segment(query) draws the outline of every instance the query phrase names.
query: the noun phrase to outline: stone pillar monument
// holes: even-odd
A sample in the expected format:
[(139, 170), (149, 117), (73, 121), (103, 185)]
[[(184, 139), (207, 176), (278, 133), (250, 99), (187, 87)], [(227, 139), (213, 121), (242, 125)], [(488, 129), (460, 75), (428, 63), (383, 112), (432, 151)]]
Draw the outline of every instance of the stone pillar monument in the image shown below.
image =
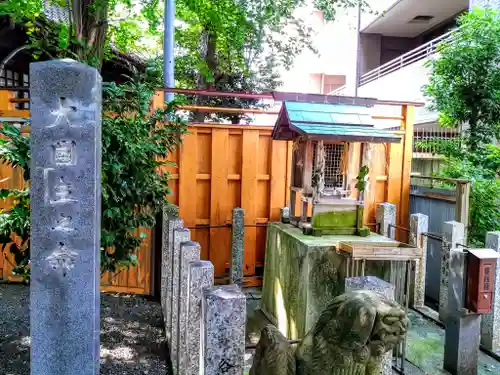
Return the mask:
[(231, 283), (242, 283), (244, 274), (244, 209), (240, 208), (234, 208), (232, 211), (232, 223), (231, 246), (231, 256), (230, 279)]
[(412, 270), (412, 281), (413, 287), (411, 291), (411, 297), (410, 302), (413, 307), (424, 306), (425, 296), (426, 269), (427, 257), (427, 238), (421, 234), (428, 232), (429, 220), (428, 216), (423, 214), (412, 214), (410, 217), (409, 227), (410, 233), (409, 240), (409, 244), (416, 247), (422, 248), (423, 251), (421, 259), (418, 260), (415, 265), (415, 270)]
[(244, 294), (236, 284), (219, 286), (204, 290), (202, 306), (204, 330), (204, 375), (217, 375), (221, 374), (232, 375), (242, 375), (244, 368), (245, 340), (246, 310), (246, 298)]
[(443, 367), (447, 371), (453, 375), (478, 375), (478, 364), (480, 340), (481, 315), (470, 313), (465, 309), (466, 289), (467, 282), (466, 278), (467, 260), (467, 254), (461, 249), (451, 249), (447, 264), (449, 268), (447, 308), (445, 319), (445, 341)]
[(99, 339), (100, 267), (101, 167), (101, 78), (97, 70), (72, 60), (57, 60), (30, 64), (31, 91), (31, 150), (32, 154), (30, 194), (31, 198), (32, 231), (31, 236), (31, 375), (97, 375), (99, 371), (100, 343)]
[(396, 224), (396, 205), (389, 203), (381, 203), (377, 205), (376, 212), (376, 221), (378, 228), (378, 232), (382, 235), (394, 239), (395, 237), (396, 228), (390, 226)]
[(170, 298), (171, 302), (170, 319), (170, 325), (169, 327), (171, 331), (166, 333), (167, 337), (167, 341), (170, 347), (170, 353), (174, 375), (178, 375), (178, 351), (179, 345), (178, 341), (179, 337), (179, 315), (180, 293), (180, 281), (181, 263), (182, 259), (181, 254), (182, 243), (190, 242), (190, 231), (186, 227), (181, 229), (175, 229), (173, 233), (173, 251), (172, 255), (173, 259), (172, 264), (172, 293)]
[(202, 357), (203, 342), (202, 305), (203, 290), (213, 287), (214, 281), (214, 268), (212, 263), (208, 261), (189, 262), (188, 312), (187, 321), (186, 355), (187, 359), (184, 373), (189, 374), (200, 374), (203, 368), (201, 361)]
[(448, 288), (449, 282), (450, 260), (450, 251), (458, 246), (457, 244), (463, 244), (465, 237), (465, 229), (464, 224), (454, 221), (444, 222), (443, 231), (443, 239), (441, 251), (441, 268), (440, 283), (439, 306), (439, 317), (442, 322), (445, 322), (448, 309)]
[(187, 361), (187, 357), (186, 353), (187, 347), (187, 339), (188, 333), (187, 329), (189, 305), (188, 300), (189, 302), (190, 266), (190, 262), (200, 261), (200, 253), (201, 251), (199, 243), (191, 241), (181, 243), (179, 282), (179, 290), (178, 307), (177, 316), (178, 327), (177, 328), (178, 333), (177, 344), (178, 346), (175, 350), (178, 356), (177, 365), (178, 363), (178, 375), (190, 375), (187, 371), (186, 367)]

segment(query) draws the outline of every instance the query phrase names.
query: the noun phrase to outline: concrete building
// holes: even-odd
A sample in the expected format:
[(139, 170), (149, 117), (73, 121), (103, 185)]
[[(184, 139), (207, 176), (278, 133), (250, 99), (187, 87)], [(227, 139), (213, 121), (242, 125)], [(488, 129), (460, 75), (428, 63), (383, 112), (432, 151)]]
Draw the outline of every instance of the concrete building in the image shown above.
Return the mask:
[[(380, 99), (391, 99), (426, 102), (422, 88), (428, 82), (429, 72), (426, 62), (436, 57), (436, 48), (440, 41), (451, 39), (450, 31), (457, 27), (457, 17), (475, 5), (484, 5), (499, 6), (500, 1), (454, 0), (370, 0), (371, 6), (378, 13), (374, 14), (363, 13), (360, 20), (359, 45), (357, 54), (358, 74), (351, 81), (357, 88), (357, 94), (362, 97), (376, 97)], [(417, 141), (432, 137), (449, 138), (457, 135), (453, 130), (440, 128), (437, 124), (438, 114), (425, 107), (421, 107), (416, 110), (415, 123), (413, 172), (421, 173), (427, 175), (437, 170), (441, 158), (419, 148)], [(352, 88), (343, 87), (331, 92), (331, 94), (352, 95)]]

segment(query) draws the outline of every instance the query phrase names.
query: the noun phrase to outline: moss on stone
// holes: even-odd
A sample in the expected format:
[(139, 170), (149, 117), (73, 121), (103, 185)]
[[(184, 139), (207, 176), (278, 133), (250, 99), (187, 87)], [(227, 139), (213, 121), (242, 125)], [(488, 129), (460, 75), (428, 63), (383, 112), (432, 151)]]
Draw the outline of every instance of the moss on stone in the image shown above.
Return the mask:
[(312, 224), (314, 228), (339, 228), (356, 227), (357, 215), (355, 210), (350, 211), (334, 211), (319, 213), (313, 215), (313, 222)]
[(358, 229), (357, 234), (362, 237), (366, 237), (370, 235), (370, 231), (369, 228), (365, 227), (363, 227)]

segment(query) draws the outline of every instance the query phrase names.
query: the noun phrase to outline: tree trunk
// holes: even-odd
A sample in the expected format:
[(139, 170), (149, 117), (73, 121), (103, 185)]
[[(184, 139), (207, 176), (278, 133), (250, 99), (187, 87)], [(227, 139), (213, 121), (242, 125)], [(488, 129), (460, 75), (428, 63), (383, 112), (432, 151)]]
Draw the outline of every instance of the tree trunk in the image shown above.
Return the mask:
[(75, 37), (79, 44), (73, 45), (74, 51), (81, 61), (100, 69), (103, 61), (107, 27), (108, 5), (107, 1), (102, 1), (98, 2), (91, 0), (72, 0), (71, 12), (72, 20), (74, 27)]
[[(208, 28), (206, 25), (200, 37), (200, 53), (203, 60), (205, 60), (208, 69), (211, 73), (214, 79), (214, 80), (209, 81), (203, 73), (199, 73), (197, 81), (197, 88), (204, 90), (215, 90), (215, 80), (217, 68), (217, 35)], [(205, 120), (206, 114), (202, 112), (194, 112), (193, 117), (196, 122), (202, 122)], [(207, 103), (207, 97), (198, 96), (194, 102), (198, 105), (202, 105)]]

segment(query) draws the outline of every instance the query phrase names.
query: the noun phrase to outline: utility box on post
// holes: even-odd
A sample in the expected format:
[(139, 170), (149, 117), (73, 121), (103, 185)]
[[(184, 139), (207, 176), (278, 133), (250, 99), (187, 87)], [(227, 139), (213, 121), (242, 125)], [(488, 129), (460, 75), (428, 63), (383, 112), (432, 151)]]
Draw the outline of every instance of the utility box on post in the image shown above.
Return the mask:
[(491, 312), (492, 310), (495, 277), (497, 258), (500, 257), (499, 253), (491, 249), (472, 249), (468, 251), (467, 268), (466, 308), (472, 312), (482, 314)]

